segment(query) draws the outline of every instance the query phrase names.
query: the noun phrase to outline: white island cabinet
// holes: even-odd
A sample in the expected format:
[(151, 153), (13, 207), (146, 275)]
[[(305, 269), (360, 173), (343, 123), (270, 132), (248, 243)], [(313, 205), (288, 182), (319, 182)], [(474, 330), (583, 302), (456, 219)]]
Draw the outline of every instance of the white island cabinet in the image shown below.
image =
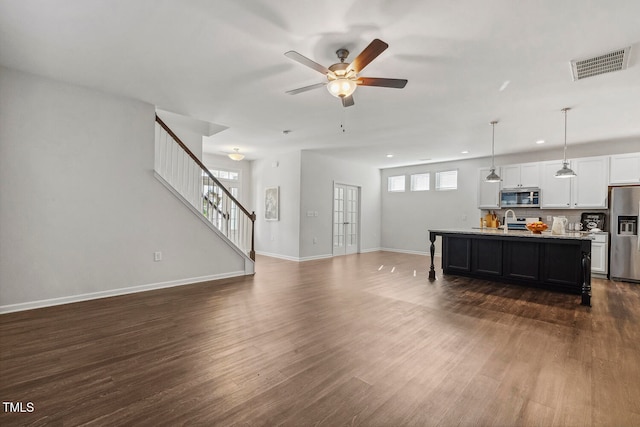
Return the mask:
[(629, 153), (610, 156), (610, 175), (609, 183), (613, 185), (636, 184), (640, 184), (640, 153)]

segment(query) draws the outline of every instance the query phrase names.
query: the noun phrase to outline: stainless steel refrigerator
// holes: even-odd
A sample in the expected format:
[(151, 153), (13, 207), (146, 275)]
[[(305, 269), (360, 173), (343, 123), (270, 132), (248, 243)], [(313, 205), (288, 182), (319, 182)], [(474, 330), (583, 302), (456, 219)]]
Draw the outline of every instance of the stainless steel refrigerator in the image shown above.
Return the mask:
[(640, 211), (640, 186), (630, 186), (626, 187), (610, 187), (610, 196), (609, 229), (611, 236), (610, 269), (610, 278), (626, 281), (640, 282), (640, 239), (638, 235), (638, 230)]

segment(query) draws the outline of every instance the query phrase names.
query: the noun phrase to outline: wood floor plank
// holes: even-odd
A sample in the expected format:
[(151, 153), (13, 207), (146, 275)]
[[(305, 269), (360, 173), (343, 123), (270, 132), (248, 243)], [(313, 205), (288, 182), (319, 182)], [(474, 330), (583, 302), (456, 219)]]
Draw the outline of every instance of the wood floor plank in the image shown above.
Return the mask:
[(116, 425), (357, 425), (361, 426), (450, 425), (536, 425), (625, 426), (640, 425), (640, 285), (594, 278), (592, 308), (580, 306), (579, 296), (444, 275), (438, 268), (436, 282), (427, 281), (428, 257), (382, 251), (300, 263), (258, 256), (255, 275), (33, 310), (0, 316), (0, 395), (1, 401), (34, 403), (34, 412), (0, 412), (0, 425)]

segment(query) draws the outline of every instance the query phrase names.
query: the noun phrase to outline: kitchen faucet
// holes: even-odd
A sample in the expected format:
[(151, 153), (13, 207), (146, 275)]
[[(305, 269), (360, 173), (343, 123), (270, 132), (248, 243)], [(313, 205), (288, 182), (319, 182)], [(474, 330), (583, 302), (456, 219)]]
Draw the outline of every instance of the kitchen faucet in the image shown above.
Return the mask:
[(514, 220), (518, 220), (517, 219), (515, 212), (511, 209), (507, 209), (509, 210), (505, 211), (504, 224), (504, 232), (505, 234), (508, 233), (508, 224), (507, 220), (508, 218), (508, 214), (511, 213)]

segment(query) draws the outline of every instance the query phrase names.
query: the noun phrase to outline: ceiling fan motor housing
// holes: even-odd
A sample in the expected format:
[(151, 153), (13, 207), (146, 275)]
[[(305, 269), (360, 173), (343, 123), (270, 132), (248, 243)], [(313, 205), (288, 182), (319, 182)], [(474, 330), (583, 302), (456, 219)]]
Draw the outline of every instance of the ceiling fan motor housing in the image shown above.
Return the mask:
[(328, 80), (333, 80), (337, 77), (337, 78), (346, 77), (350, 77), (354, 74), (353, 73), (349, 73), (348, 72), (349, 76), (347, 76), (346, 70), (349, 65), (350, 64), (346, 63), (340, 62), (342, 63), (336, 63), (327, 68), (329, 69), (329, 70), (333, 72), (333, 73), (336, 77), (335, 77), (330, 74), (326, 76), (330, 79)]
[(342, 63), (345, 61), (349, 54), (349, 52), (347, 49), (341, 48), (336, 51), (337, 58), (338, 57)]

